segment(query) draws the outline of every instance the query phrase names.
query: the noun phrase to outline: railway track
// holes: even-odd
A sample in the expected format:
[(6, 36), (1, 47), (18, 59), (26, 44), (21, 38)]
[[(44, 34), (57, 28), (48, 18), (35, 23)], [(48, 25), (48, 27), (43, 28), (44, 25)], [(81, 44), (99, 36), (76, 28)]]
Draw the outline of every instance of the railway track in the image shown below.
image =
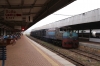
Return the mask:
[(77, 61), (71, 57), (68, 56), (63, 54), (63, 53), (60, 52), (52, 48), (45, 45), (41, 45), (44, 46), (54, 52), (57, 52), (55, 53), (61, 56), (66, 59), (68, 59), (72, 61), (74, 61), (72, 62), (78, 66), (86, 66), (81, 63)]
[(70, 50), (71, 52), (75, 52), (76, 53), (84, 56), (95, 60), (100, 62), (100, 57), (98, 56), (93, 55), (95, 54), (91, 54), (81, 51), (77, 50), (73, 49), (75, 50)]
[(100, 56), (96, 55), (86, 52), (82, 51), (78, 49), (72, 49), (69, 51), (74, 52), (87, 57), (95, 60), (100, 61)]
[(100, 55), (94, 54), (90, 52), (85, 51), (78, 49), (76, 49), (82, 52), (91, 54), (92, 55), (96, 56), (100, 58)]
[(95, 57), (95, 55), (83, 52), (77, 49), (67, 49), (56, 46), (53, 45), (42, 41), (41, 40), (37, 40), (37, 39), (31, 37), (31, 39), (32, 39), (39, 43), (43, 46), (44, 46), (50, 50), (54, 52), (64, 58), (75, 64), (77, 66), (100, 66), (100, 62), (99, 64), (100, 60), (100, 57), (98, 56)]

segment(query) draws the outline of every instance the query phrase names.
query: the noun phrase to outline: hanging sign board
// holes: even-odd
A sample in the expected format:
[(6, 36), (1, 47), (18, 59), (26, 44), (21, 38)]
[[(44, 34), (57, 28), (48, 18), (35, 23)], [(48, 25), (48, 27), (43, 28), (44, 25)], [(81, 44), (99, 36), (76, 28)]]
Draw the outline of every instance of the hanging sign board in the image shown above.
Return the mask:
[(23, 21), (26, 22), (33, 22), (33, 16), (31, 15), (27, 15), (29, 16), (23, 16)]
[(21, 9), (5, 9), (4, 15), (4, 19), (8, 21), (11, 21), (9, 20), (14, 21), (22, 21), (22, 13)]
[(33, 22), (33, 15), (30, 15), (28, 18), (29, 22)]

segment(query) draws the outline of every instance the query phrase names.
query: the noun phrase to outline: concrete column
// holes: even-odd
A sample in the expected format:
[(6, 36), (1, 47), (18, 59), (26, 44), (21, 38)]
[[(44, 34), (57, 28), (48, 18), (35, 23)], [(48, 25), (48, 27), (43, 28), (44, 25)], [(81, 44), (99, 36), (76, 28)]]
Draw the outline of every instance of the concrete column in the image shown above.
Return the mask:
[(91, 36), (92, 34), (92, 29), (90, 29), (89, 38), (93, 37)]

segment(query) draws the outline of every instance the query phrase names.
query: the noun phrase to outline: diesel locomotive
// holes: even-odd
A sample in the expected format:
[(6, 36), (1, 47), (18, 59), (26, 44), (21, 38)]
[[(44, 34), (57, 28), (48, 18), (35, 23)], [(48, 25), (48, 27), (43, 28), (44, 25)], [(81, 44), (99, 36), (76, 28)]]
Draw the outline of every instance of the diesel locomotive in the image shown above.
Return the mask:
[(76, 32), (72, 31), (60, 31), (60, 29), (58, 28), (53, 28), (51, 29), (47, 29), (35, 30), (31, 31), (30, 35), (33, 37), (46, 41), (47, 41), (60, 46), (66, 48), (78, 48), (79, 43), (78, 38), (78, 34)]

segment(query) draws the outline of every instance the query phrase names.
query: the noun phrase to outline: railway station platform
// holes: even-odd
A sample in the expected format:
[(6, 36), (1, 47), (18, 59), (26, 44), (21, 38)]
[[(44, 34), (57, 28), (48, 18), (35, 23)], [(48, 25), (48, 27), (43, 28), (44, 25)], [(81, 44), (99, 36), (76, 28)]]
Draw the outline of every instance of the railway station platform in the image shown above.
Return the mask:
[[(33, 41), (24, 35), (20, 37), (22, 38), (20, 39), (18, 39), (15, 44), (11, 45), (9, 45), (5, 48), (7, 48), (7, 59), (5, 61), (5, 66), (75, 66), (75, 65), (68, 61), (62, 58), (54, 53), (43, 47), (37, 43)], [(2, 61), (0, 59), (0, 66), (2, 65)]]

